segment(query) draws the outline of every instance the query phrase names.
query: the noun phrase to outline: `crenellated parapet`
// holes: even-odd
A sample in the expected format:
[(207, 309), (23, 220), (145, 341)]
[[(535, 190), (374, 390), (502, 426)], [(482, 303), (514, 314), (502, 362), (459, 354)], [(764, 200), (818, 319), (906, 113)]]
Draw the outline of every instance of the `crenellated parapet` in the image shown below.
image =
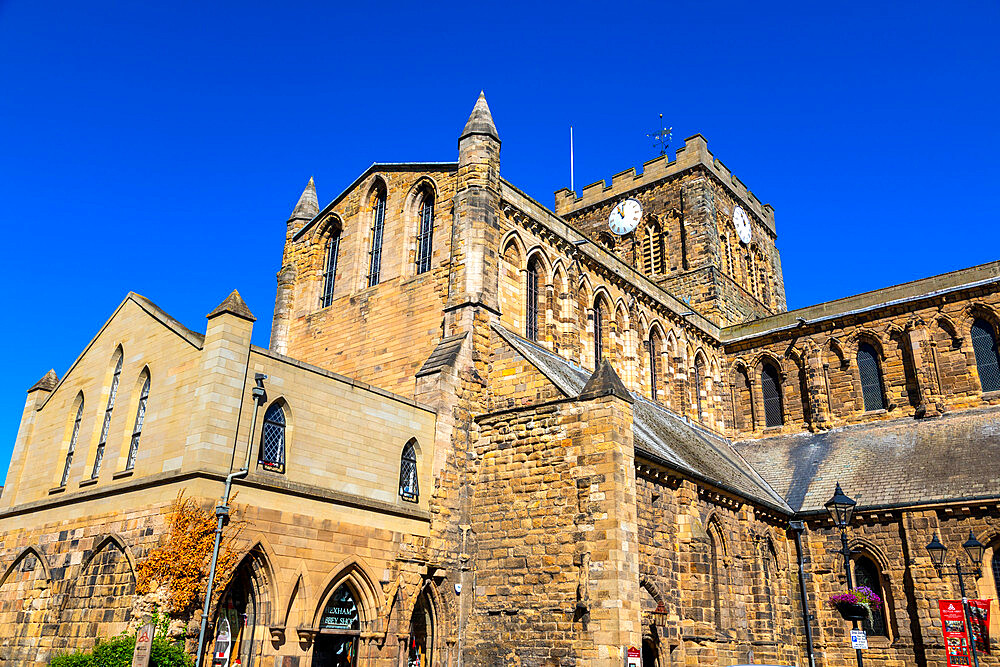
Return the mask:
[(570, 216), (588, 207), (651, 185), (700, 165), (710, 172), (740, 200), (742, 205), (750, 211), (774, 234), (775, 230), (774, 209), (770, 204), (764, 204), (717, 158), (708, 149), (706, 139), (699, 133), (685, 139), (685, 145), (676, 150), (676, 160), (668, 161), (665, 155), (643, 163), (641, 174), (632, 167), (613, 176), (609, 186), (604, 179), (585, 186), (579, 196), (567, 187), (555, 192), (555, 214), (562, 216)]

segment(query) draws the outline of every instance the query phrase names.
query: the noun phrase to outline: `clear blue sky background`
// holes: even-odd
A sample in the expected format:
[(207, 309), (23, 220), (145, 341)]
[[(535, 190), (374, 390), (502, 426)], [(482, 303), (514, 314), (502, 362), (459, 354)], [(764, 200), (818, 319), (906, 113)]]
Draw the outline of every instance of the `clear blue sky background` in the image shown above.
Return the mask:
[(998, 119), (1000, 10), (996, 2), (802, 3), (693, 2), (687, 3), (390, 3), (76, 3), (0, 0), (0, 219), (4, 232), (0, 316), (5, 372), (0, 383), (0, 468), (6, 469), (27, 389), (52, 366), (61, 376), (130, 289), (147, 296), (192, 329), (203, 330), (205, 314), (237, 287), (258, 317), (254, 342), (266, 346), (286, 218), (311, 174), (324, 205), (373, 161), (454, 160), (457, 137), (481, 87), (487, 94), (502, 140), (502, 174), (549, 207), (555, 190), (568, 184), (568, 126), (575, 125), (577, 188), (655, 157), (648, 138), (662, 111), (677, 140), (700, 131), (711, 150), (764, 201), (774, 205), (790, 309), (996, 259)]

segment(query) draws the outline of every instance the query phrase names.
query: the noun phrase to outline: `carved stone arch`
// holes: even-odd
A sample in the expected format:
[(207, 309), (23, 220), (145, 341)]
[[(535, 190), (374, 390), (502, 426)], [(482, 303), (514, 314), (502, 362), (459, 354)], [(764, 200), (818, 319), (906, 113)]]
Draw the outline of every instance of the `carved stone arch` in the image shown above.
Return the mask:
[[(280, 619), (275, 614), (280, 611), (279, 602), (285, 596), (281, 595), (278, 585), (277, 571), (275, 567), (276, 555), (267, 538), (263, 533), (255, 532), (242, 540), (250, 546), (242, 551), (237, 561), (237, 568), (248, 559), (257, 559), (259, 567), (257, 571), (261, 572), (265, 580), (263, 584), (267, 597), (263, 616), (264, 624), (278, 623)], [(288, 597), (292, 596), (292, 590), (286, 592)], [(303, 566), (300, 562), (300, 572)]]
[(692, 358), (692, 364), (698, 364), (700, 359), (702, 367), (708, 368), (708, 356), (704, 351), (703, 347), (699, 345), (694, 350)]
[(567, 277), (568, 273), (565, 267), (564, 263), (561, 259), (557, 259), (552, 263), (551, 274), (551, 283), (556, 291), (557, 296), (567, 289)]
[(671, 327), (667, 332), (664, 341), (665, 351), (672, 351), (676, 357), (680, 348), (680, 345), (674, 329)]
[(884, 363), (886, 361), (885, 342), (882, 336), (876, 330), (866, 327), (859, 328), (847, 338), (853, 345), (855, 349), (863, 342), (870, 343), (879, 355), (879, 361)]
[(412, 212), (416, 212), (415, 208), (423, 195), (429, 193), (437, 201), (440, 190), (436, 180), (428, 174), (422, 174), (410, 186), (404, 199), (406, 210)]
[(787, 379), (787, 373), (781, 360), (773, 353), (767, 350), (758, 353), (755, 357), (751, 365), (755, 374), (759, 374), (766, 363), (770, 363), (779, 374), (779, 379), (783, 385)]
[(646, 338), (655, 334), (659, 336), (661, 342), (665, 347), (667, 339), (667, 335), (663, 325), (659, 318), (657, 318), (651, 321), (647, 328), (648, 334)]
[(642, 576), (640, 579), (640, 587), (647, 591), (656, 603), (658, 609), (665, 609), (667, 600), (660, 590), (656, 583), (652, 579), (647, 576)]
[(592, 303), (592, 308), (596, 309), (599, 303), (603, 303), (605, 309), (609, 317), (611, 317), (615, 315), (614, 301), (610, 294), (609, 290), (604, 285), (600, 285), (594, 288)]
[(615, 320), (617, 321), (619, 329), (619, 335), (631, 328), (631, 315), (628, 307), (622, 298), (619, 298), (615, 303)]
[(953, 347), (960, 347), (964, 337), (961, 333), (960, 329), (953, 319), (943, 312), (937, 314), (934, 319), (938, 325), (951, 339)]
[[(131, 585), (132, 594), (136, 583), (136, 565), (134, 557), (130, 549), (121, 536), (115, 533), (109, 533), (96, 540), (93, 547), (82, 562), (76, 576), (71, 579), (66, 579), (62, 582), (61, 599), (59, 603), (57, 616), (63, 621), (70, 620), (65, 618), (68, 611), (71, 616), (73, 611), (72, 607), (76, 607), (76, 598), (75, 594), (77, 586), (93, 564), (96, 558), (107, 550), (117, 550), (124, 560)], [(90, 595), (82, 595), (79, 600), (88, 600)]]
[(44, 579), (47, 585), (51, 583), (51, 569), (46, 558), (41, 551), (32, 546), (27, 546), (18, 553), (0, 577), (0, 588), (4, 585), (12, 572), (29, 556), (33, 556), (40, 565), (41, 565)]
[(371, 209), (374, 198), (379, 194), (384, 193), (388, 199), (388, 182), (385, 176), (381, 173), (375, 173), (372, 178), (371, 182), (369, 183), (363, 203), (364, 208), (366, 211)]
[(501, 255), (504, 259), (512, 264), (519, 269), (524, 267), (523, 259), (526, 253), (524, 244), (516, 230), (511, 230), (503, 238), (500, 245)]
[(116, 533), (109, 533), (97, 540), (94, 547), (89, 554), (81, 564), (81, 572), (85, 571), (98, 553), (102, 551), (107, 545), (112, 544), (122, 552), (128, 563), (134, 579), (136, 568), (136, 564), (135, 559), (130, 549), (122, 537)]
[(341, 216), (336, 213), (332, 212), (327, 214), (319, 224), (314, 229), (312, 236), (313, 243), (323, 245), (332, 236), (337, 233), (342, 233), (344, 226)]
[(348, 557), (333, 568), (325, 579), (326, 583), (318, 597), (311, 621), (311, 627), (315, 629), (319, 627), (320, 621), (329, 597), (343, 584), (348, 584), (355, 596), (358, 607), (359, 617), (363, 630), (378, 631), (380, 624), (380, 613), (383, 607), (384, 595), (378, 583), (378, 578), (373, 575), (370, 569), (360, 558)]
[(867, 556), (877, 564), (883, 576), (888, 576), (887, 572), (891, 569), (891, 565), (890, 561), (879, 546), (873, 542), (863, 537), (852, 537), (849, 542), (849, 548), (858, 551), (860, 555)]
[(824, 346), (829, 352), (837, 356), (842, 367), (846, 367), (850, 364), (849, 357), (847, 356), (842, 343), (835, 337), (830, 337)]
[(525, 269), (533, 258), (537, 257), (545, 273), (546, 283), (552, 274), (552, 265), (544, 248), (540, 245), (536, 245), (525, 252)]
[(1000, 332), (1000, 317), (994, 307), (979, 301), (975, 301), (967, 305), (963, 311), (963, 314), (966, 320), (961, 330), (969, 329), (976, 318), (981, 318), (991, 323), (998, 332)]
[(719, 547), (719, 553), (720, 557), (725, 558), (729, 556), (729, 550), (721, 522), (718, 517), (717, 513), (713, 512), (705, 523), (705, 531), (710, 536), (714, 533), (718, 541)]
[(738, 357), (733, 360), (730, 366), (731, 376), (732, 380), (735, 381), (737, 374), (742, 373), (749, 376), (750, 365), (741, 357)]
[(588, 305), (591, 301), (591, 296), (594, 292), (594, 289), (590, 280), (586, 273), (581, 273), (579, 277), (577, 288), (584, 297), (585, 295)]
[[(308, 624), (308, 617), (307, 605), (311, 597), (308, 583), (309, 577), (304, 561), (300, 561), (292, 579), (292, 583), (285, 602), (280, 609), (281, 615), (274, 620), (285, 628)], [(297, 602), (300, 609), (300, 618), (293, 619), (292, 614)], [(280, 610), (276, 608), (276, 612)]]

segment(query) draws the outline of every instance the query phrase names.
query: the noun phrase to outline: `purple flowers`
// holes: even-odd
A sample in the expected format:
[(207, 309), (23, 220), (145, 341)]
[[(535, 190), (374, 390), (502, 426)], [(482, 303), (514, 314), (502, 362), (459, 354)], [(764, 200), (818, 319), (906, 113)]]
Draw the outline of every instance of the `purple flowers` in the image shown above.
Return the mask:
[(833, 595), (828, 600), (830, 607), (837, 607), (841, 605), (860, 605), (872, 608), (881, 604), (881, 599), (870, 587), (860, 586), (850, 591)]

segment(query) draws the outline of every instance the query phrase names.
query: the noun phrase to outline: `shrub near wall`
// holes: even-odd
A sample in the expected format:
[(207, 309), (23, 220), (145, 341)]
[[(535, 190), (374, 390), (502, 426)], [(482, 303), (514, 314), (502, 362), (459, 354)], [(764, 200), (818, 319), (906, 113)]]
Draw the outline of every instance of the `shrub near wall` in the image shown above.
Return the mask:
[[(100, 643), (90, 652), (78, 652), (54, 657), (49, 664), (53, 667), (130, 667), (135, 646), (135, 637), (130, 635), (121, 635)], [(152, 643), (150, 661), (151, 667), (192, 667), (193, 661), (180, 645), (161, 636), (155, 636)]]

